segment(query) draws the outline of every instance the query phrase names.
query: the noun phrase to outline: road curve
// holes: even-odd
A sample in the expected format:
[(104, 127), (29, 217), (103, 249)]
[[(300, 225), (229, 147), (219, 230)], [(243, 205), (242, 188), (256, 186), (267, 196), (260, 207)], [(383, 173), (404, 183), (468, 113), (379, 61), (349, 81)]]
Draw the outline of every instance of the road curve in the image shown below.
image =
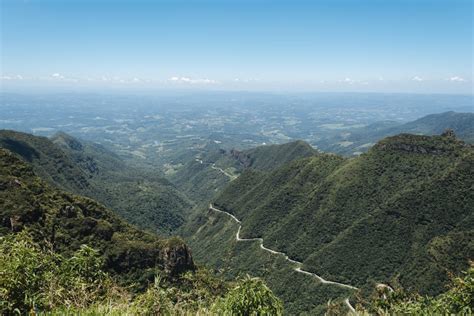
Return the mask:
[(200, 159), (196, 158), (195, 160), (201, 164), (204, 164), (211, 165), (211, 168), (218, 171), (222, 173), (231, 179), (231, 181), (237, 178), (237, 176), (231, 174), (220, 168), (215, 166), (215, 163), (205, 163)]
[[(236, 235), (236, 240), (242, 242), (254, 241), (258, 241), (260, 245), (260, 248), (270, 253), (277, 255), (281, 255), (289, 262), (297, 265), (294, 269), (294, 271), (313, 277), (323, 284), (328, 284), (355, 290), (359, 289), (353, 286), (337, 282), (326, 280), (320, 276), (311, 272), (301, 269), (303, 263), (289, 258), (287, 254), (268, 248), (263, 245), (263, 238), (240, 238), (241, 225), (241, 221), (232, 214), (222, 210), (216, 208), (211, 204), (209, 205), (209, 209), (218, 212), (225, 214), (233, 219), (239, 226)], [(353, 314), (355, 311), (354, 307), (350, 303), (347, 297), (344, 302), (350, 310)]]

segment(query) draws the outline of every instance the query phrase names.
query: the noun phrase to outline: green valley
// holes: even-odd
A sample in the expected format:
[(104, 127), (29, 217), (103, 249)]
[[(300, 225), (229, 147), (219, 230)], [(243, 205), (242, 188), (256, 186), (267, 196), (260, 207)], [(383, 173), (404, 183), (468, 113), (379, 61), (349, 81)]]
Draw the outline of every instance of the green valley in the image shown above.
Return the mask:
[(224, 314), (236, 312), (247, 313), (263, 312), (280, 316), (283, 308), (280, 301), (260, 279), (246, 278), (232, 282), (225, 282), (203, 269), (197, 269), (188, 246), (179, 238), (162, 239), (154, 234), (142, 231), (127, 223), (112, 212), (93, 200), (59, 190), (39, 178), (32, 167), (8, 150), (0, 148), (0, 251), (0, 312), (5, 315), (28, 314), (74, 315), (78, 314), (95, 315), (178, 314)]
[(111, 208), (128, 221), (145, 229), (156, 231), (164, 235), (168, 235), (182, 225), (185, 217), (191, 206), (191, 202), (157, 171), (143, 169), (126, 163), (114, 153), (97, 144), (81, 141), (63, 133), (58, 133), (50, 139), (12, 131), (0, 131), (0, 146), (19, 154), (25, 161), (30, 162), (37, 173), (51, 184), (74, 193), (84, 195), (96, 200)]
[(244, 170), (270, 170), (297, 159), (314, 155), (318, 152), (308, 144), (301, 141), (296, 141), (280, 145), (272, 145), (262, 146), (240, 151), (235, 149), (225, 150), (211, 144), (205, 147), (206, 150), (201, 154), (181, 168), (170, 179), (179, 188), (195, 201), (204, 205), (224, 187), (228, 183), (233, 180)]
[[(391, 114), (368, 120), (364, 110), (343, 110), (337, 107), (315, 115), (309, 106), (294, 107), (225, 109), (180, 108), (163, 116), (154, 114), (154, 108), (137, 108), (137, 112), (108, 112), (110, 120), (97, 115), (91, 119), (81, 118), (76, 129), (56, 130), (43, 136), (10, 130), (0, 130), (0, 149), (2, 153), (2, 177), (0, 183), (1, 238), (0, 246), (7, 255), (1, 259), (2, 310), (12, 312), (16, 306), (22, 311), (33, 309), (59, 314), (67, 313), (120, 315), (153, 314), (223, 314), (242, 310), (294, 315), (392, 314), (411, 311), (442, 313), (468, 311), (472, 270), (474, 226), (472, 120), (471, 113), (443, 112), (404, 122), (386, 120)], [(67, 107), (61, 109), (73, 116), (78, 114)], [(259, 129), (247, 122), (263, 124)]]
[(474, 117), (473, 0), (178, 0), (0, 0), (0, 316), (233, 316), (474, 316)]

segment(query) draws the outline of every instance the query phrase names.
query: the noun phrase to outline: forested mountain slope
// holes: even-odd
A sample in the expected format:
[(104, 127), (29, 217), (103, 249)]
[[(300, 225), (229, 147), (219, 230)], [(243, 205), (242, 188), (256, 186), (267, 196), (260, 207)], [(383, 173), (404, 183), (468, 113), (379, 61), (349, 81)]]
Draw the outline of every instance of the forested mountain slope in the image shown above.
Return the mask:
[(249, 277), (228, 282), (202, 268), (197, 269), (188, 246), (179, 238), (164, 239), (155, 234), (143, 231), (127, 223), (117, 215), (94, 200), (61, 190), (38, 177), (34, 172), (34, 168), (18, 155), (4, 148), (0, 148), (0, 248), (2, 252), (0, 259), (0, 313), (5, 315), (24, 314), (79, 315), (170, 315), (264, 314), (282, 315), (282, 304), (261, 280)]
[(285, 164), (297, 159), (308, 157), (315, 155), (318, 152), (306, 142), (298, 140), (297, 141), (276, 145), (265, 145), (242, 151), (238, 151), (234, 150), (230, 152), (231, 156), (235, 158), (242, 167), (265, 171), (273, 170)]
[[(379, 142), (369, 153), (359, 158), (344, 160), (337, 156), (323, 155), (292, 163), (265, 176), (250, 173), (231, 183), (216, 200), (215, 204), (233, 212), (236, 216), (243, 219), (242, 235), (261, 236), (276, 249), (280, 249), (305, 262), (309, 268), (329, 277), (362, 285), (370, 278), (380, 281), (385, 281), (399, 273), (404, 285), (439, 291), (445, 276), (444, 269), (455, 271), (462, 265), (467, 266), (467, 259), (474, 257), (472, 239), (474, 223), (474, 193), (472, 189), (474, 182), (474, 149), (451, 136), (418, 136), (403, 134)], [(452, 247), (464, 246), (464, 259), (460, 253), (452, 259)], [(422, 258), (426, 267), (431, 266), (427, 271), (417, 269)]]
[[(270, 172), (247, 170), (237, 179), (229, 184), (214, 201), (216, 206), (233, 214), (242, 221), (241, 238), (262, 237), (266, 247), (286, 253), (289, 257), (304, 263), (304, 268), (328, 279), (370, 289), (377, 283), (391, 283), (395, 278), (407, 289), (433, 294), (441, 292), (450, 272), (456, 273), (468, 267), (468, 260), (474, 258), (474, 148), (448, 133), (442, 136), (420, 136), (403, 134), (382, 140), (361, 157), (346, 159), (328, 153), (294, 161)], [(206, 210), (189, 227), (194, 233), (187, 237), (196, 248), (202, 246), (207, 250), (196, 255), (199, 261), (214, 261), (216, 236), (225, 235), (225, 228), (210, 215)], [(233, 269), (246, 269), (246, 263), (234, 264), (230, 258), (220, 260), (219, 266), (229, 266)]]
[[(126, 282), (151, 281), (157, 269), (168, 272), (172, 275), (188, 270), (194, 270), (194, 264), (188, 247), (179, 239), (160, 239), (155, 235), (141, 231), (125, 222), (112, 212), (93, 200), (59, 190), (47, 184), (36, 175), (33, 168), (20, 159), (17, 155), (5, 149), (0, 149), (0, 235), (8, 234), (26, 230), (33, 236), (35, 240), (43, 244), (46, 239), (57, 252), (70, 255), (84, 244), (91, 246), (98, 250), (105, 259), (106, 269), (118, 275)], [(147, 286), (146, 282), (139, 286)]]
[(206, 203), (229, 182), (243, 171), (248, 169), (257, 170), (271, 170), (294, 160), (315, 155), (317, 151), (308, 144), (302, 141), (297, 141), (279, 145), (267, 145), (241, 151), (233, 149), (228, 151), (220, 149), (216, 146), (211, 144), (206, 149), (203, 154), (183, 167), (169, 179), (179, 188), (189, 196), (196, 202)]
[(178, 228), (184, 222), (184, 218), (190, 207), (188, 200), (168, 181), (152, 170), (142, 170), (125, 164), (119, 157), (97, 144), (80, 141), (64, 133), (58, 133), (51, 139), (13, 131), (0, 131), (0, 147), (8, 149), (18, 154), (26, 161), (30, 162), (37, 173), (47, 181), (61, 189), (93, 198), (111, 208), (130, 222), (144, 228), (159, 232), (163, 234), (169, 234)]
[(462, 113), (450, 111), (442, 113), (428, 115), (412, 122), (406, 123), (399, 127), (395, 127), (388, 130), (391, 134), (406, 133), (429, 135), (441, 134), (445, 129), (452, 129), (456, 134), (458, 138), (469, 143), (474, 143), (474, 113)]
[(7, 130), (0, 130), (0, 147), (4, 148), (19, 155), (26, 161), (34, 166), (36, 173), (43, 179), (50, 183), (69, 191), (86, 193), (92, 191), (88, 178), (89, 177), (78, 165), (74, 163), (73, 159), (46, 137), (35, 136), (25, 133)]

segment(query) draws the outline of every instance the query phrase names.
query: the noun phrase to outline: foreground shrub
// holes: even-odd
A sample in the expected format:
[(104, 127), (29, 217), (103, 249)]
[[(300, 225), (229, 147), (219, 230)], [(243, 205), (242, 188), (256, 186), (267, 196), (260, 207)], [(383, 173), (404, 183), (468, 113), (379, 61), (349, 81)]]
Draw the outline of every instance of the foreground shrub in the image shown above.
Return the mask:
[(233, 289), (227, 294), (221, 303), (217, 307), (220, 313), (227, 315), (282, 315), (283, 311), (283, 304), (264, 283), (261, 279), (246, 277)]
[(155, 281), (146, 291), (137, 294), (128, 288), (116, 286), (111, 277), (103, 271), (104, 259), (97, 251), (85, 245), (81, 246), (69, 259), (54, 252), (48, 244), (44, 247), (34, 242), (27, 232), (0, 237), (0, 315), (26, 314), (35, 315), (204, 315), (214, 314), (235, 315), (281, 315), (283, 310), (281, 302), (261, 280), (248, 277), (241, 281), (230, 291), (226, 282), (204, 269), (186, 273), (172, 280), (166, 277), (160, 277), (161, 272), (157, 270), (153, 272), (156, 276)]
[(50, 247), (41, 247), (31, 239), (27, 232), (0, 237), (0, 283), (0, 313), (5, 314), (33, 312), (49, 310), (59, 306), (72, 307), (85, 307), (104, 297), (111, 287), (112, 283), (109, 277), (102, 271), (103, 261), (98, 252), (87, 246), (82, 246), (72, 257), (67, 259), (53, 252)]
[(137, 296), (134, 300), (131, 308), (139, 314), (148, 315), (168, 315), (172, 314), (173, 308), (173, 303), (171, 298), (174, 294), (174, 288), (168, 288), (168, 289), (161, 287), (159, 278), (156, 278), (154, 285), (150, 286), (146, 292)]

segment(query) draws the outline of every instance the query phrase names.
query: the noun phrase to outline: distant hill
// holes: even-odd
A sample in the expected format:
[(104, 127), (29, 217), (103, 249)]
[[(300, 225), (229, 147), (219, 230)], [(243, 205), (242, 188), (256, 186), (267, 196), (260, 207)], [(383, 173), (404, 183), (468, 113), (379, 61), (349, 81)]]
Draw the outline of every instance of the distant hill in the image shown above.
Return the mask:
[(88, 244), (98, 250), (106, 260), (106, 268), (127, 282), (152, 281), (154, 268), (173, 274), (195, 269), (188, 247), (181, 241), (175, 238), (171, 239), (160, 239), (155, 235), (141, 231), (125, 222), (112, 212), (93, 200), (56, 189), (39, 178), (32, 167), (8, 150), (0, 148), (0, 236), (26, 229), (34, 236), (35, 240), (43, 244), (46, 239), (56, 251), (63, 254), (70, 255), (84, 244)]
[(74, 192), (88, 193), (92, 191), (88, 176), (73, 160), (69, 155), (58, 147), (46, 137), (34, 136), (30, 134), (7, 130), (0, 130), (0, 148), (4, 148), (19, 155), (26, 161), (35, 166), (35, 171), (41, 178), (66, 190)]
[(275, 169), (285, 164), (297, 159), (313, 156), (318, 152), (306, 142), (298, 140), (297, 141), (276, 145), (269, 145), (259, 146), (248, 150), (242, 151), (231, 150), (230, 152), (231, 156), (237, 160), (242, 167), (256, 170), (267, 171)]
[(32, 164), (35, 171), (45, 180), (59, 188), (77, 194), (85, 195), (98, 201), (111, 208), (130, 222), (146, 229), (159, 232), (166, 235), (171, 233), (183, 224), (185, 217), (191, 206), (186, 197), (182, 194), (168, 181), (152, 170), (145, 170), (130, 166), (124, 162), (116, 155), (97, 144), (80, 141), (64, 133), (58, 133), (50, 139), (24, 133), (2, 130), (0, 134), (0, 146), (18, 154), (26, 161)]
[(315, 155), (318, 152), (305, 142), (301, 141), (297, 141), (279, 145), (267, 145), (241, 151), (233, 149), (226, 151), (213, 144), (208, 145), (203, 152), (205, 153), (184, 166), (175, 174), (170, 177), (171, 181), (191, 198), (198, 203), (206, 203), (222, 188), (234, 178), (229, 175), (237, 176), (243, 171), (248, 169), (257, 170), (271, 170), (294, 160)]
[(351, 132), (324, 138), (318, 143), (319, 148), (328, 152), (333, 152), (343, 154), (349, 154), (366, 151), (374, 144), (378, 141), (386, 137), (404, 133), (427, 135), (438, 135), (447, 129), (451, 129), (456, 133), (457, 137), (469, 143), (474, 143), (474, 113), (459, 113), (450, 111), (442, 113), (428, 115), (417, 120), (400, 125), (393, 122), (378, 122)]
[[(271, 171), (246, 170), (214, 199), (215, 206), (233, 214), (242, 221), (241, 238), (262, 237), (266, 247), (286, 253), (291, 258), (304, 263), (304, 268), (328, 279), (372, 290), (376, 283), (393, 283), (395, 278), (407, 289), (433, 294), (441, 292), (448, 279), (448, 272), (457, 273), (468, 267), (468, 260), (474, 258), (474, 148), (448, 134), (441, 136), (423, 136), (403, 134), (381, 140), (364, 155), (349, 159), (330, 154), (321, 154), (293, 161)], [(189, 235), (185, 237), (199, 252), (195, 254), (200, 262), (212, 262), (231, 271), (247, 269), (251, 262), (240, 259), (235, 245), (221, 251), (223, 238), (229, 234), (229, 220), (217, 220), (214, 212), (206, 210), (194, 218), (194, 222), (188, 225)], [(273, 288), (287, 304), (305, 306), (305, 293), (294, 294), (286, 292), (282, 284), (274, 281)], [(264, 254), (257, 249), (249, 255), (257, 260)], [(275, 278), (270, 272), (266, 277), (270, 281)], [(227, 256), (216, 262), (217, 255)], [(309, 311), (296, 308), (294, 312)]]
[(434, 114), (426, 116), (415, 121), (404, 124), (402, 126), (389, 129), (391, 134), (406, 133), (429, 135), (435, 135), (440, 134), (447, 129), (451, 129), (456, 133), (457, 137), (469, 143), (474, 143), (474, 113), (458, 113), (450, 111), (452, 112), (447, 112), (438, 114)]

